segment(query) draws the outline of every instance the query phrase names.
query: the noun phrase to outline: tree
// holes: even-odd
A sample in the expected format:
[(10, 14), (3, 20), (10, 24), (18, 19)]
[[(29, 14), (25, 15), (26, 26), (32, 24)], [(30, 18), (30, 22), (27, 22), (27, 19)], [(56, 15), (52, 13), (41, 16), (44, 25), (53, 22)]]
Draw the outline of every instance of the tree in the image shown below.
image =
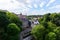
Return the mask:
[[(36, 26), (32, 29), (32, 35), (35, 35), (33, 37), (36, 38), (36, 40), (60, 40), (60, 13), (46, 14), (41, 19), (39, 19), (39, 21), (40, 23), (39, 26)], [(43, 28), (41, 28), (42, 26)], [(45, 28), (43, 29), (43, 28)], [(40, 33), (42, 33), (40, 34)], [(41, 28), (41, 29), (40, 28)]]
[(60, 40), (60, 27), (56, 27), (58, 28), (54, 29), (54, 33), (55, 32), (57, 36), (56, 40)]
[(22, 23), (16, 15), (10, 12), (6, 12), (6, 15), (8, 19), (10, 22), (11, 23), (16, 23), (14, 24), (18, 25), (19, 29), (20, 27), (21, 29)]
[(9, 20), (7, 19), (6, 12), (4, 12), (0, 11), (0, 27), (5, 27), (9, 24)]
[(50, 32), (46, 35), (45, 40), (56, 40), (56, 34), (54, 32)]
[(58, 14), (54, 13), (56, 14), (51, 14), (50, 17), (52, 22), (58, 26), (60, 26), (60, 14)]
[(35, 39), (38, 40), (43, 40), (43, 36), (45, 35), (42, 34), (45, 34), (45, 30), (44, 26), (40, 25), (35, 26), (32, 30), (32, 32), (31, 32)]
[(12, 23), (8, 25), (7, 29), (7, 33), (8, 37), (7, 35), (7, 40), (18, 40), (19, 38), (19, 33), (21, 32), (21, 28), (20, 30), (19, 27), (14, 23)]
[(21, 27), (22, 23), (16, 15), (10, 12), (6, 11), (0, 10), (0, 40), (18, 40), (18, 36), (22, 29)]

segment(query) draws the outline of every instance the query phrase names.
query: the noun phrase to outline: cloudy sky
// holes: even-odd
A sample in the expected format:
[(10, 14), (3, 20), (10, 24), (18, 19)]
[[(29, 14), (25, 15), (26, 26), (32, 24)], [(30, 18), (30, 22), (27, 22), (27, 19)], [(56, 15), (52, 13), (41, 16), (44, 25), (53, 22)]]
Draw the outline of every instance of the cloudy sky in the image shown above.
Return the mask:
[(8, 10), (17, 14), (20, 13), (22, 13), (26, 15), (41, 15), (51, 12), (51, 13), (56, 12), (60, 12), (60, 0), (0, 0), (0, 9), (7, 10)]

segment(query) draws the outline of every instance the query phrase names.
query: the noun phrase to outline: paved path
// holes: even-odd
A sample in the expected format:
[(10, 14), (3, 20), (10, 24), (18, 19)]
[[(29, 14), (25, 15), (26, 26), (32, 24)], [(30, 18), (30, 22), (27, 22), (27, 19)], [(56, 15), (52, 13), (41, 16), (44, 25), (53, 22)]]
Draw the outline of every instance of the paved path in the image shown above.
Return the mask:
[(32, 36), (29, 36), (24, 39), (22, 40), (31, 40)]
[(27, 28), (27, 29), (21, 32), (20, 35), (20, 40), (31, 40), (32, 38), (31, 34), (30, 31), (31, 33), (31, 28)]

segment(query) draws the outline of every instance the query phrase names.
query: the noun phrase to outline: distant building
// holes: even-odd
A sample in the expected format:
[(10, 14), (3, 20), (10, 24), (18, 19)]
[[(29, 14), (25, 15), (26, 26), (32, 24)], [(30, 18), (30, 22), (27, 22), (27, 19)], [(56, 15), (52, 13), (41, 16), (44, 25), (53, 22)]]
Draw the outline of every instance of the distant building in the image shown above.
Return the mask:
[(25, 28), (29, 26), (28, 23), (28, 18), (27, 20), (26, 15), (22, 15), (22, 13), (18, 15), (19, 19), (23, 22), (22, 28)]
[(26, 18), (26, 15), (24, 15), (21, 13), (16, 15), (20, 18)]

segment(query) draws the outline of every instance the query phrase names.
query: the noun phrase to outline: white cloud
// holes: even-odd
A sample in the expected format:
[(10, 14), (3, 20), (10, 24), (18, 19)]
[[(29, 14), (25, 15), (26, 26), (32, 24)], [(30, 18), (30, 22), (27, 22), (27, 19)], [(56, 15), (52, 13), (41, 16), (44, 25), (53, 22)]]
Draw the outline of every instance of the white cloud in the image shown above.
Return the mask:
[(57, 0), (50, 0), (48, 4), (46, 5), (47, 7), (52, 3), (56, 1)]
[(29, 8), (33, 8), (32, 5), (28, 5)]
[(38, 5), (36, 4), (34, 4), (34, 8), (38, 8)]
[[(40, 14), (44, 14), (50, 12), (54, 12), (55, 11), (56, 12), (60, 11), (57, 9), (60, 9), (60, 5), (56, 5), (47, 9), (44, 10), (43, 6), (44, 7), (46, 3), (46, 1), (44, 0), (45, 1), (41, 0), (19, 0), (21, 1), (13, 0), (0, 0), (0, 9), (8, 10), (13, 12), (18, 13), (22, 12), (24, 14), (28, 13), (28, 16), (31, 12), (32, 14), (30, 15), (34, 14), (32, 15), (37, 14), (35, 15)], [(55, 0), (51, 0), (47, 3), (46, 7), (48, 7), (51, 3), (55, 2)], [(40, 7), (39, 9), (37, 8)], [(36, 9), (35, 10), (35, 8), (36, 8)], [(40, 8), (41, 8), (41, 9), (40, 10)], [(42, 8), (43, 8), (43, 9), (42, 10)], [(54, 9), (55, 9), (56, 10), (54, 10)], [(59, 11), (57, 11), (57, 10), (58, 10)], [(53, 11), (52, 11), (52, 10), (53, 10)]]
[(26, 11), (30, 9), (28, 8), (27, 8), (25, 4), (21, 2), (19, 2), (15, 0), (0, 0), (0, 9), (7, 10), (17, 13), (18, 11), (18, 13), (23, 12), (28, 12)]
[(34, 0), (24, 0), (25, 2), (31, 4), (33, 1)]
[(60, 9), (60, 5), (56, 5), (49, 8), (50, 9)]
[(24, 0), (27, 2), (25, 3), (30, 3), (32, 1), (28, 0)]
[(40, 10), (33, 10), (31, 14), (32, 15), (42, 15), (47, 13), (51, 13), (49, 12), (51, 11), (42, 9)]
[(46, 2), (41, 2), (40, 7), (43, 7), (44, 6)]
[(4, 2), (7, 3), (5, 2), (10, 2), (10, 0), (0, 0), (0, 3)]
[(48, 9), (52, 12), (60, 12), (60, 5), (56, 5), (51, 7)]
[(14, 3), (10, 2), (13, 0), (6, 1), (2, 0), (1, 2), (0, 0), (0, 9), (9, 9), (17, 7), (19, 4), (17, 1), (14, 1)]

